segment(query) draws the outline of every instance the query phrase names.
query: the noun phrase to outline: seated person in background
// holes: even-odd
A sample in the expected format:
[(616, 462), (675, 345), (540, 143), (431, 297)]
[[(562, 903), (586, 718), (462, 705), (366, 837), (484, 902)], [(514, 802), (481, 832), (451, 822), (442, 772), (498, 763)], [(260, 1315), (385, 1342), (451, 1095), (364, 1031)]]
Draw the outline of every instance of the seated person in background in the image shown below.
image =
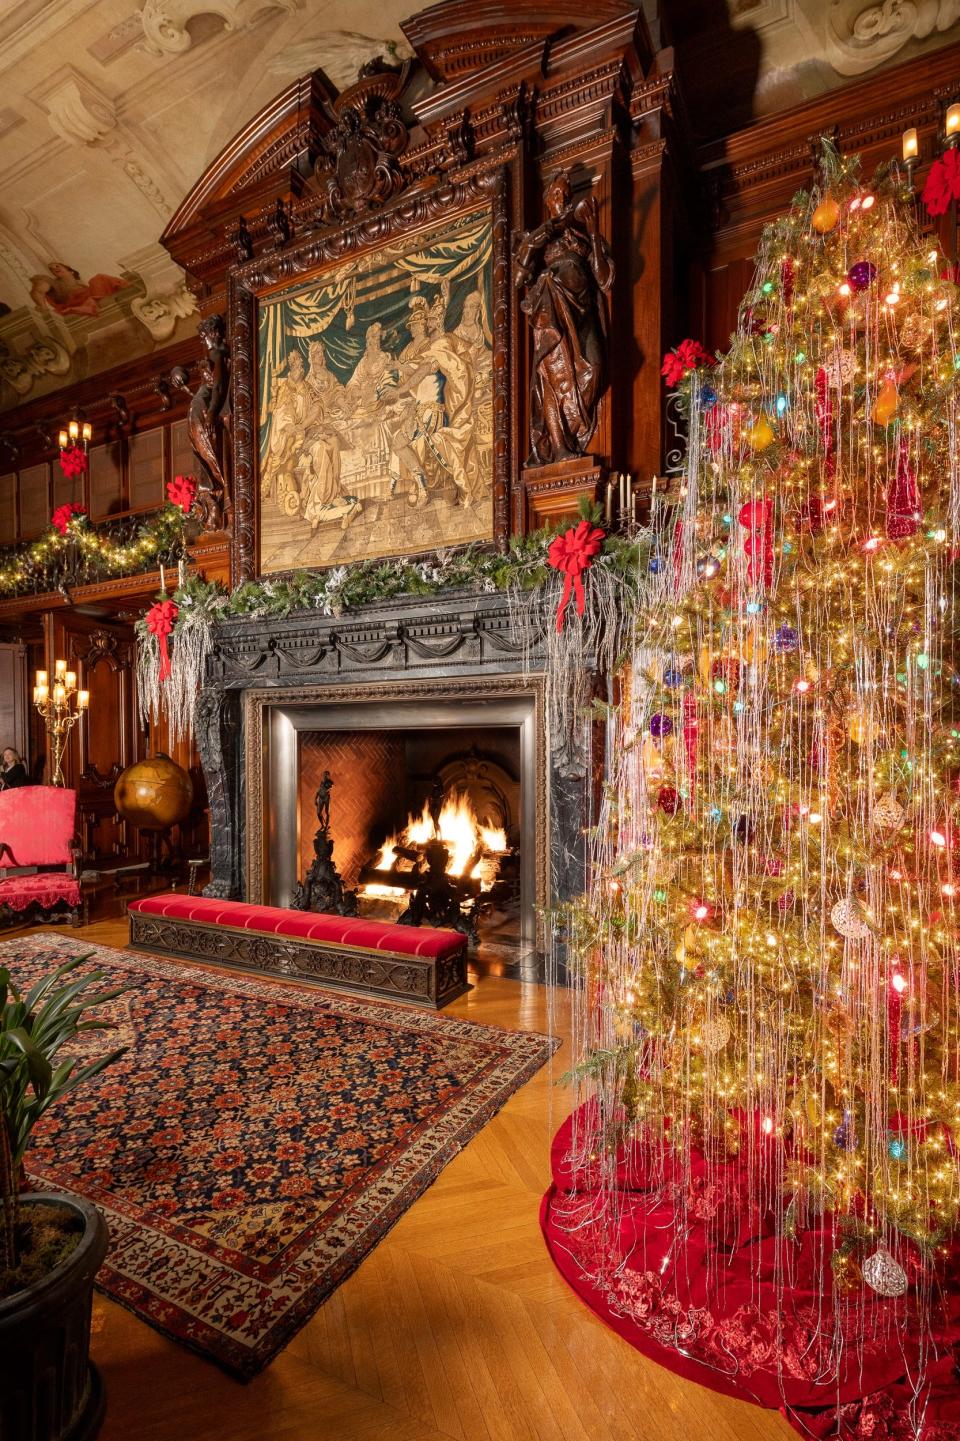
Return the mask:
[(29, 785), (29, 778), (25, 767), (17, 751), (13, 747), (8, 747), (3, 750), (0, 765), (0, 790), (9, 789)]

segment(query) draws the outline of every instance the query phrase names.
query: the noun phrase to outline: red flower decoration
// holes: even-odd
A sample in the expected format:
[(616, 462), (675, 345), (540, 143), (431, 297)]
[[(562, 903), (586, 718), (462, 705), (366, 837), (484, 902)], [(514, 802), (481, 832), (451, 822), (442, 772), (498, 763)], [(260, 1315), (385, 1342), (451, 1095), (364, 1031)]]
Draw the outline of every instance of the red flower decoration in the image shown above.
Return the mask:
[(67, 479), (73, 479), (86, 473), (89, 467), (89, 462), (87, 454), (81, 446), (73, 444), (61, 450), (59, 460), (62, 472)]
[(169, 502), (180, 507), (184, 515), (189, 514), (197, 494), (197, 483), (193, 475), (176, 475), (167, 485), (166, 489)]
[(687, 374), (702, 366), (709, 366), (716, 363), (715, 357), (706, 351), (699, 342), (692, 339), (685, 339), (673, 350), (666, 352), (661, 367), (661, 374), (669, 386), (674, 386), (680, 383)]
[(960, 153), (955, 149), (948, 149), (933, 162), (922, 195), (923, 202), (929, 214), (933, 217), (945, 214), (953, 201), (960, 199)]
[(172, 632), (180, 609), (171, 599), (156, 602), (146, 616), (146, 624), (149, 631), (158, 638), (161, 661), (159, 675), (159, 680), (163, 683), (171, 674), (168, 644), (168, 637)]
[(51, 515), (51, 525), (65, 536), (70, 522), (75, 516), (86, 514), (85, 506), (77, 502), (69, 502), (58, 507)]
[(585, 609), (585, 595), (582, 582), (582, 573), (591, 565), (594, 558), (600, 551), (605, 537), (604, 530), (592, 526), (588, 520), (581, 520), (578, 525), (555, 537), (548, 550), (548, 564), (565, 575), (565, 585), (557, 613), (556, 626), (558, 632), (562, 630), (572, 589), (575, 595), (577, 613), (583, 616)]

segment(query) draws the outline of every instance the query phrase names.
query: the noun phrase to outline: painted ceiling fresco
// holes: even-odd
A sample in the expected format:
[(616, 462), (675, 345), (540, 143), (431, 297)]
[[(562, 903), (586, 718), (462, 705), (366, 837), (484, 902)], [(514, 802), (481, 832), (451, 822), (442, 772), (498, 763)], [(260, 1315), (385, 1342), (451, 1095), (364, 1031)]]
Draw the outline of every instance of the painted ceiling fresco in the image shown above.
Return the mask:
[(10, 407), (187, 336), (196, 328), (196, 305), (180, 271), (156, 242), (173, 211), (208, 164), (249, 118), (290, 81), (321, 65), (336, 86), (348, 85), (371, 55), (408, 53), (397, 22), (415, 7), (403, 0), (144, 0), (138, 9), (135, 0), (5, 0), (0, 6), (0, 409)]
[[(361, 63), (378, 53), (394, 59), (409, 52), (398, 22), (418, 8), (414, 0), (140, 0), (4, 0), (0, 5), (0, 409), (9, 407), (191, 334), (196, 325), (195, 301), (157, 239), (182, 197), (225, 144), (282, 86), (320, 66), (340, 88), (354, 79)], [(960, 0), (645, 0), (652, 30), (677, 48), (697, 131), (716, 136), (756, 115), (780, 110), (918, 53), (960, 39)]]

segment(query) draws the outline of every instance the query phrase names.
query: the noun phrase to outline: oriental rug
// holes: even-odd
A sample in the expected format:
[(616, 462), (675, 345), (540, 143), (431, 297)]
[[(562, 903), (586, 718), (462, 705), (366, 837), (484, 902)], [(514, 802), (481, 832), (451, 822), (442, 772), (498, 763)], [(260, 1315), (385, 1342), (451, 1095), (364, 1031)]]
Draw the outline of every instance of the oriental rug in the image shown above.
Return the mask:
[(0, 960), (21, 987), (77, 953), (129, 991), (103, 1008), (118, 1029), (83, 1033), (73, 1051), (85, 1057), (126, 1044), (123, 1057), (50, 1110), (36, 1129), (26, 1160), (31, 1188), (69, 1191), (98, 1204), (108, 1222), (112, 1242), (97, 1287), (152, 1326), (246, 1380), (257, 1374), (350, 1274), (455, 1155), (546, 1061), (559, 1042), (537, 1033), (514, 1032), (380, 1002), (229, 976), (149, 956), (135, 956), (60, 935), (40, 934), (0, 944)]

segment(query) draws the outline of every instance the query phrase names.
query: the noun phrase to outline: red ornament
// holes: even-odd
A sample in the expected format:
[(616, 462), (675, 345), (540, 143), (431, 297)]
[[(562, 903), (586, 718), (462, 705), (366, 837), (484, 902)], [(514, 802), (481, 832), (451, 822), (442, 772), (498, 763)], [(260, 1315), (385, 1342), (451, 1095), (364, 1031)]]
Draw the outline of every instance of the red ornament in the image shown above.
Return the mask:
[(691, 339), (685, 339), (674, 349), (664, 355), (661, 368), (661, 374), (669, 386), (674, 386), (680, 383), (687, 374), (703, 366), (713, 366), (716, 362), (716, 358), (704, 349), (699, 342)]
[(197, 483), (193, 475), (176, 475), (167, 485), (166, 489), (169, 502), (180, 507), (184, 515), (189, 514), (195, 500), (197, 492)]
[(952, 202), (960, 198), (960, 153), (954, 149), (948, 149), (933, 162), (922, 195), (923, 202), (930, 216), (934, 217), (946, 214)]
[(61, 450), (59, 460), (62, 471), (66, 479), (73, 479), (85, 474), (90, 466), (87, 454), (82, 447), (73, 444)]
[(168, 636), (172, 633), (180, 608), (171, 600), (165, 599), (154, 604), (146, 617), (146, 624), (149, 631), (157, 637), (159, 645), (161, 661), (159, 675), (161, 683), (170, 677), (171, 670), (168, 646)]
[(742, 506), (738, 514), (738, 522), (751, 533), (744, 539), (744, 552), (748, 558), (747, 581), (750, 586), (761, 586), (767, 590), (772, 584), (774, 561), (773, 538), (773, 502), (767, 498), (748, 502)]
[(557, 610), (556, 627), (558, 632), (562, 631), (566, 612), (572, 590), (575, 596), (577, 613), (582, 616), (585, 610), (585, 595), (581, 576), (602, 548), (606, 533), (600, 528), (592, 527), (589, 521), (583, 519), (579, 524), (554, 538), (548, 550), (548, 563), (566, 576), (564, 590)]
[(675, 815), (680, 806), (680, 797), (678, 792), (674, 787), (664, 786), (659, 789), (657, 800), (657, 805), (664, 813), (671, 816)]
[(80, 502), (68, 502), (55, 509), (51, 516), (51, 525), (61, 533), (65, 537), (70, 521), (77, 515), (87, 514), (85, 508)]
[(740, 676), (740, 660), (734, 656), (719, 657), (711, 663), (711, 678), (715, 681), (719, 680), (724, 682), (735, 689), (739, 686)]

